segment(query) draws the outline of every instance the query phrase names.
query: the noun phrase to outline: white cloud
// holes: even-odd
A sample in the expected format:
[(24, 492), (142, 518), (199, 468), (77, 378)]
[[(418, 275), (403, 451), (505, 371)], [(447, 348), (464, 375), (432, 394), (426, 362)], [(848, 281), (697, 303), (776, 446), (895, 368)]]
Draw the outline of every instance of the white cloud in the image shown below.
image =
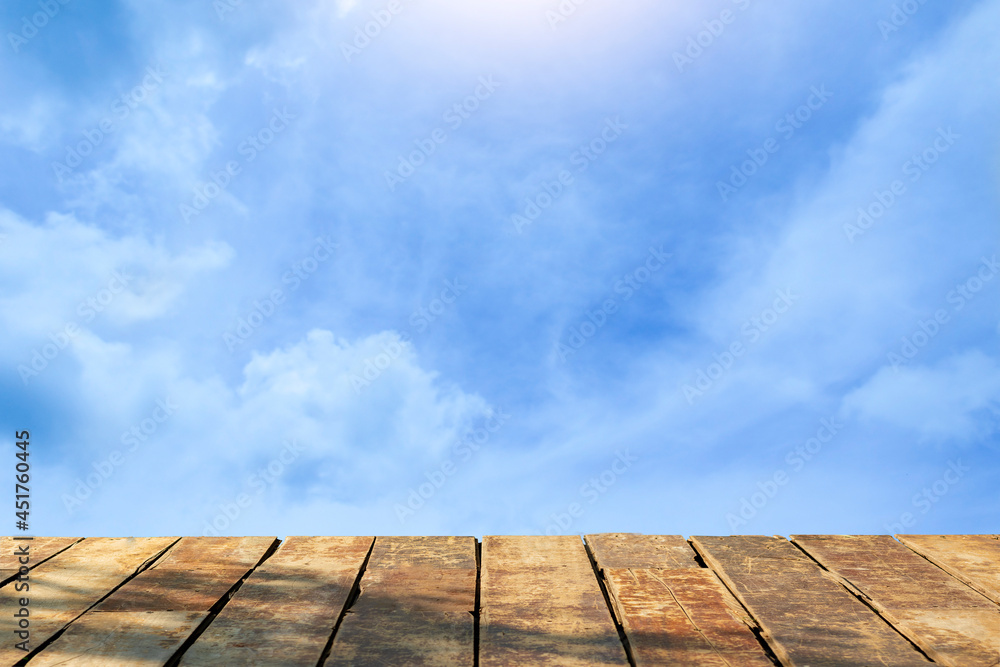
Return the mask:
[(863, 386), (851, 392), (844, 398), (843, 405), (847, 413), (867, 421), (876, 420), (919, 434), (922, 440), (962, 440), (985, 439), (1000, 430), (1000, 365), (997, 360), (978, 351), (969, 351), (946, 358), (933, 366), (900, 367), (897, 372), (887, 366), (883, 368)]
[(26, 104), (26, 108), (17, 113), (0, 113), (0, 142), (20, 146), (32, 151), (39, 152), (50, 146), (55, 135), (56, 119), (55, 109), (59, 104), (56, 100), (37, 97)]
[(0, 300), (0, 317), (9, 332), (29, 337), (44, 335), (70, 321), (85, 326), (98, 318), (113, 325), (124, 325), (162, 317), (170, 312), (184, 291), (192, 287), (203, 274), (228, 266), (234, 251), (225, 243), (211, 242), (177, 253), (170, 252), (160, 241), (152, 242), (140, 235), (116, 236), (97, 227), (79, 222), (74, 216), (50, 213), (42, 225), (30, 224), (8, 211), (0, 210), (0, 233), (7, 237), (0, 247), (0, 283), (4, 288)]
[(357, 0), (337, 0), (336, 4), (337, 6), (337, 15), (342, 18), (356, 7), (357, 3)]
[[(279, 455), (286, 441), (296, 442), (302, 451), (232, 529), (240, 533), (282, 533), (281, 518), (303, 507), (352, 506), (359, 509), (392, 501), (418, 471), (436, 466), (448, 448), (490, 410), (486, 402), (420, 367), (414, 351), (393, 332), (384, 332), (352, 343), (336, 339), (330, 331), (314, 330), (293, 345), (254, 356), (244, 368), (244, 383), (234, 390), (213, 376), (197, 380), (182, 372), (183, 360), (167, 347), (140, 349), (121, 343), (105, 343), (91, 335), (81, 336), (72, 348), (83, 368), (73, 394), (83, 397), (81, 413), (96, 426), (116, 422), (121, 425), (112, 436), (78, 444), (73, 463), (50, 472), (55, 484), (45, 495), (61, 501), (48, 509), (56, 530), (69, 530), (74, 521), (85, 518), (91, 528), (113, 514), (117, 524), (140, 526), (152, 522), (162, 531), (198, 532), (222, 505), (244, 492), (258, 497), (248, 478)], [(62, 506), (64, 492), (72, 495), (77, 482), (92, 471), (92, 464), (126, 448), (118, 436), (148, 417), (160, 398), (178, 405), (176, 410), (71, 517)], [(382, 370), (368, 373), (369, 385), (359, 392), (351, 380), (363, 376), (368, 359)], [(386, 504), (385, 520), (395, 518)]]
[[(900, 70), (899, 79), (882, 91), (880, 104), (843, 145), (831, 147), (829, 167), (814, 183), (794, 184), (784, 198), (789, 210), (774, 209), (775, 203), (761, 204), (756, 216), (781, 215), (785, 222), (765, 236), (756, 225), (750, 234), (735, 234), (719, 261), (724, 280), (694, 300), (690, 324), (707, 342), (699, 354), (664, 361), (656, 355), (663, 375), (680, 380), (667, 383), (673, 400), (679, 383), (693, 383), (697, 370), (705, 368), (734, 341), (747, 342), (740, 325), (771, 304), (777, 290), (792, 289), (800, 298), (713, 387), (699, 418), (713, 430), (725, 430), (727, 422), (747, 425), (765, 415), (839, 399), (839, 385), (862, 378), (900, 335), (909, 334), (919, 319), (940, 308), (952, 308), (944, 299), (949, 289), (976, 270), (984, 250), (995, 243), (995, 223), (988, 207), (992, 205), (984, 186), (995, 161), (990, 138), (996, 137), (994, 111), (1000, 100), (991, 72), (972, 63), (1000, 61), (1000, 44), (986, 35), (1000, 15), (1000, 3), (989, 1), (942, 33), (935, 44)], [(851, 243), (843, 225), (857, 221), (857, 208), (867, 205), (896, 179), (903, 181), (907, 190), (879, 221)], [(960, 137), (915, 181), (901, 168), (914, 155), (941, 141), (938, 128), (952, 128)], [(949, 328), (950, 333), (977, 326), (976, 318), (964, 313)], [(832, 89), (834, 96), (848, 96), (851, 92)]]

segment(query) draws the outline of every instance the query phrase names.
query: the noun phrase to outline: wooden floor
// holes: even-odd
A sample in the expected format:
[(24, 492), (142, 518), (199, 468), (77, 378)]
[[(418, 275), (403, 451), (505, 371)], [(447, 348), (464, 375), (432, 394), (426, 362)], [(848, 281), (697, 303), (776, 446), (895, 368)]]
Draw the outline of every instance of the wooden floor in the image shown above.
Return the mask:
[[(890, 536), (694, 537), (603, 534), (559, 537), (408, 537), (172, 538), (2, 538), (0, 555), (3, 601), (0, 665), (179, 665), (215, 667), (233, 665), (441, 665), (538, 665), (835, 666), (1000, 665), (1000, 536)], [(16, 646), (19, 631), (30, 633), (26, 652)], [(27, 564), (17, 560), (28, 548)]]

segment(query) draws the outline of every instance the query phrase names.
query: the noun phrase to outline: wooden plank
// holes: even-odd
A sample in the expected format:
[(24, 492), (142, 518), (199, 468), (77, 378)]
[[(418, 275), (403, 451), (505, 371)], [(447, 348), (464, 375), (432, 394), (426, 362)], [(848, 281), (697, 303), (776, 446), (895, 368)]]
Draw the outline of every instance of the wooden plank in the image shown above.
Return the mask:
[(692, 537), (692, 543), (705, 560), (749, 611), (761, 628), (762, 636), (783, 664), (816, 667), (855, 667), (859, 665), (883, 665), (887, 667), (919, 667), (928, 663), (925, 657), (885, 621), (849, 592), (831, 575), (825, 572), (786, 539), (760, 536), (729, 537)]
[(995, 665), (1000, 663), (1000, 608), (983, 596), (972, 590), (931, 563), (888, 536), (812, 536), (793, 536), (792, 540), (821, 564), (865, 597), (876, 610), (936, 662), (955, 667), (970, 665)]
[(477, 571), (476, 540), (472, 537), (378, 537), (375, 542), (369, 562), (360, 584), (360, 596), (348, 611), (336, 635), (327, 664), (332, 667), (401, 665), (472, 666), (475, 659), (475, 613)]
[(628, 659), (584, 546), (578, 536), (535, 537), (486, 536), (482, 546), (480, 643), (480, 664), (484, 667), (515, 665), (628, 665)]
[(587, 547), (602, 574), (617, 617), (625, 630), (636, 665), (682, 664), (708, 667), (723, 666), (772, 667), (772, 663), (753, 634), (754, 623), (713, 572), (696, 563), (694, 550), (682, 536), (624, 534), (586, 535)]
[[(41, 564), (29, 574), (30, 636), (32, 651), (53, 636), (131, 576), (142, 569), (177, 539), (173, 537), (161, 538), (99, 538), (87, 539)], [(25, 653), (15, 647), (13, 641), (5, 641), (0, 646), (0, 664), (10, 664), (25, 657)], [(14, 585), (2, 588), (5, 609), (13, 609), (23, 592), (16, 592)], [(14, 637), (14, 619), (11, 614), (4, 614), (4, 633), (7, 638)]]
[(16, 576), (22, 563), (18, 562), (24, 557), (23, 549), (28, 548), (28, 561), (27, 566), (30, 570), (83, 539), (76, 537), (36, 537), (31, 540), (22, 540), (3, 535), (0, 539), (0, 586), (8, 585)]
[(208, 611), (217, 603), (277, 545), (278, 540), (273, 537), (185, 537), (154, 564), (102, 602), (93, 612)]
[(613, 568), (604, 570), (607, 586), (627, 636), (636, 666), (676, 664), (697, 667), (769, 667), (773, 665), (744, 619), (746, 615), (711, 570), (700, 568), (657, 569), (651, 568), (621, 569)]
[(276, 538), (187, 537), (182, 539), (162, 557), (72, 624), (68, 630), (32, 661), (32, 665), (81, 664), (99, 664), (120, 665), (143, 664), (142, 660), (166, 662), (207, 617), (214, 606), (224, 601), (230, 591), (277, 543)]
[(207, 629), (183, 655), (180, 664), (213, 667), (220, 665), (289, 666), (316, 666), (348, 600), (372, 545), (374, 537), (289, 537), (272, 556), (255, 570)]
[(899, 541), (998, 604), (1000, 604), (1000, 535), (896, 535)]
[(701, 568), (695, 557), (695, 551), (682, 536), (666, 535), (648, 535), (621, 533), (587, 535), (585, 539), (588, 548), (600, 568), (651, 568), (658, 569)]
[(60, 638), (30, 661), (31, 667), (53, 667), (57, 665), (72, 667), (147, 667), (166, 664), (177, 649), (210, 614), (206, 611), (151, 611), (147, 612), (120, 612), (88, 613), (73, 623)]

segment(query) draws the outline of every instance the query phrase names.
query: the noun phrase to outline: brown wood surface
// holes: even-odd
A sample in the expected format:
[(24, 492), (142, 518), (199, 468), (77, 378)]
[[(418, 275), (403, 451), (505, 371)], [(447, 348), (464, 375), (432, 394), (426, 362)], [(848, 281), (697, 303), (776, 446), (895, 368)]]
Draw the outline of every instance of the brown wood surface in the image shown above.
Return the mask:
[(694, 666), (739, 665), (769, 667), (773, 664), (754, 635), (755, 623), (713, 572), (704, 568), (695, 560), (696, 552), (682, 536), (627, 534), (586, 535), (586, 544), (605, 581), (615, 612), (627, 635), (632, 655), (637, 665), (685, 664)]
[(83, 538), (65, 537), (36, 537), (31, 540), (19, 540), (9, 536), (2, 536), (0, 540), (0, 586), (6, 585), (16, 577), (20, 567), (18, 551), (21, 546), (28, 545), (29, 553), (27, 568), (32, 569), (53, 556), (79, 542)]
[(72, 624), (60, 638), (30, 661), (32, 667), (53, 667), (60, 664), (69, 667), (148, 667), (165, 664), (182, 644), (208, 615), (208, 611), (151, 611), (147, 612), (120, 612), (88, 613)]
[(109, 664), (119, 665), (144, 664), (140, 660), (154, 660), (153, 656), (165, 656), (164, 661), (180, 648), (217, 603), (223, 602), (229, 592), (277, 543), (276, 537), (184, 537), (154, 563), (77, 620), (71, 627), (41, 654), (42, 664), (58, 664), (53, 654), (69, 664), (102, 664), (94, 661), (99, 658)]
[(316, 666), (348, 599), (372, 545), (374, 537), (288, 537), (272, 556), (256, 569), (205, 631), (183, 655), (180, 665), (215, 667), (222, 665), (285, 666)]
[(474, 638), (477, 566), (475, 537), (378, 537), (375, 542), (367, 568), (361, 580), (359, 597), (347, 613), (336, 635), (326, 665), (338, 667), (398, 665), (473, 666), (475, 658)]
[[(820, 667), (959, 665), (1000, 667), (1000, 539), (996, 536), (898, 536), (902, 544), (887, 536), (796, 536), (793, 543), (778, 537), (696, 537), (601, 534), (588, 536), (586, 545), (577, 537), (485, 537), (478, 566), (474, 537), (291, 537), (274, 550), (275, 538), (35, 538), (25, 592), (11, 583), (0, 589), (6, 611), (0, 630), (9, 639), (0, 645), (0, 667), (29, 657), (15, 647), (15, 613), (23, 596), (30, 600), (30, 665), (195, 665), (328, 666), (399, 665), (474, 665), (486, 667), (533, 665), (667, 665), (768, 667), (770, 651), (785, 665)], [(477, 574), (479, 604), (478, 657), (476, 653)], [(12, 551), (15, 541), (7, 537), (1, 545)]]
[[(136, 573), (143, 569), (177, 539), (173, 537), (161, 538), (89, 538), (58, 554), (31, 571), (29, 585), (31, 648), (35, 649)], [(0, 644), (0, 665), (12, 664), (26, 655), (17, 649), (9, 638), (13, 637), (14, 621), (10, 613), (4, 613), (3, 636), (9, 639)], [(5, 586), (3, 590), (3, 609), (13, 609), (18, 599), (23, 593), (16, 592), (14, 586)]]
[(486, 536), (482, 544), (481, 589), (480, 665), (484, 667), (516, 665), (628, 665), (628, 659), (583, 543), (576, 536), (536, 537)]
[(712, 571), (702, 568), (657, 569), (649, 568), (626, 569), (610, 568), (604, 570), (605, 579), (628, 639), (636, 665), (689, 665), (693, 667), (772, 667), (772, 663), (760, 645), (749, 626), (750, 619)]
[(899, 541), (1000, 605), (1000, 535), (897, 535)]
[(599, 568), (653, 568), (657, 569), (700, 568), (695, 558), (696, 552), (683, 537), (671, 535), (649, 535), (622, 533), (591, 534), (585, 537), (587, 546)]
[(863, 594), (875, 609), (935, 661), (952, 667), (997, 665), (1000, 660), (1000, 607), (888, 536), (793, 536), (792, 540), (826, 568)]
[(278, 540), (273, 537), (184, 537), (159, 560), (105, 600), (91, 612), (208, 611), (218, 602), (274, 548)]
[(784, 665), (805, 667), (857, 667), (861, 665), (881, 665), (897, 667), (918, 667), (928, 664), (928, 660), (886, 622), (792, 544), (782, 538), (758, 536), (693, 537), (692, 544), (749, 611), (759, 625), (768, 644)]

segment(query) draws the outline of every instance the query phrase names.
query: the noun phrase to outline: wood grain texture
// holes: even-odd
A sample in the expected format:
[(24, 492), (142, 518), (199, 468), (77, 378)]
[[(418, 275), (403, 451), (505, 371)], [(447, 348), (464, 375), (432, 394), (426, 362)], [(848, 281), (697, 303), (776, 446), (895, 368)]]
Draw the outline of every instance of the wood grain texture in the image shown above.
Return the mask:
[(474, 537), (378, 537), (375, 542), (369, 562), (360, 584), (360, 594), (354, 605), (349, 609), (336, 636), (326, 665), (339, 667), (397, 665), (473, 666), (475, 658), (476, 541)]
[(0, 540), (0, 586), (6, 585), (14, 579), (19, 571), (20, 563), (19, 548), (28, 545), (29, 553), (27, 568), (32, 569), (53, 556), (79, 542), (83, 538), (64, 537), (36, 537), (31, 540), (17, 540), (9, 536), (2, 536)]
[(760, 536), (692, 537), (692, 543), (705, 560), (749, 611), (759, 625), (768, 644), (784, 665), (819, 667), (856, 667), (860, 665), (881, 665), (897, 667), (918, 667), (928, 664), (927, 659), (885, 621), (849, 592), (836, 580), (785, 539)]
[[(29, 584), (31, 648), (35, 648), (61, 630), (119, 585), (145, 567), (177, 539), (172, 537), (162, 538), (95, 538), (87, 539), (60, 553), (31, 571)], [(0, 664), (11, 664), (25, 655), (8, 640), (0, 644)], [(21, 593), (16, 593), (14, 585), (2, 588), (5, 609), (13, 608)], [(5, 637), (13, 637), (13, 617), (4, 613), (3, 631)]]
[(207, 629), (183, 655), (180, 664), (213, 667), (220, 665), (289, 666), (315, 666), (320, 658), (352, 590), (373, 542), (374, 537), (289, 537), (272, 556), (255, 570)]
[(653, 568), (658, 569), (701, 568), (695, 559), (696, 553), (687, 541), (681, 536), (665, 535), (649, 535), (622, 533), (586, 535), (585, 539), (587, 546), (599, 568)]
[(749, 626), (750, 619), (712, 571), (702, 568), (657, 569), (649, 568), (625, 569), (611, 568), (603, 570), (607, 586), (627, 636), (636, 665), (689, 665), (693, 667), (772, 667), (773, 663), (766, 655)]
[(587, 547), (602, 574), (617, 618), (625, 630), (636, 665), (684, 664), (693, 666), (742, 665), (757, 667), (770, 667), (772, 663), (753, 634), (754, 623), (713, 572), (702, 567), (696, 560), (696, 552), (682, 536), (628, 534), (586, 535)]
[(480, 664), (484, 667), (515, 665), (628, 665), (628, 659), (586, 551), (578, 536), (540, 537), (486, 536), (483, 541), (481, 579)]
[(792, 540), (826, 568), (864, 596), (875, 609), (935, 661), (953, 667), (991, 666), (1000, 663), (1000, 607), (888, 536), (816, 536), (793, 536)]
[(42, 654), (48, 660), (49, 654), (56, 654), (69, 664), (101, 664), (93, 661), (95, 655), (111, 664), (147, 664), (141, 660), (153, 660), (153, 656), (165, 656), (164, 661), (176, 652), (207, 616), (212, 607), (224, 599), (232, 588), (254, 567), (277, 542), (276, 538), (184, 537), (154, 563), (80, 618)]
[(72, 667), (148, 667), (165, 664), (180, 646), (207, 616), (208, 612), (178, 611), (153, 611), (149, 612), (114, 612), (88, 613), (72, 624), (60, 638), (30, 661), (30, 666), (51, 667), (66, 665)]
[(223, 596), (258, 564), (268, 551), (276, 545), (278, 539), (271, 537), (184, 537), (159, 560), (97, 606), (93, 612), (162, 611), (209, 611)]
[(900, 542), (929, 560), (1000, 605), (1000, 535), (897, 535)]

